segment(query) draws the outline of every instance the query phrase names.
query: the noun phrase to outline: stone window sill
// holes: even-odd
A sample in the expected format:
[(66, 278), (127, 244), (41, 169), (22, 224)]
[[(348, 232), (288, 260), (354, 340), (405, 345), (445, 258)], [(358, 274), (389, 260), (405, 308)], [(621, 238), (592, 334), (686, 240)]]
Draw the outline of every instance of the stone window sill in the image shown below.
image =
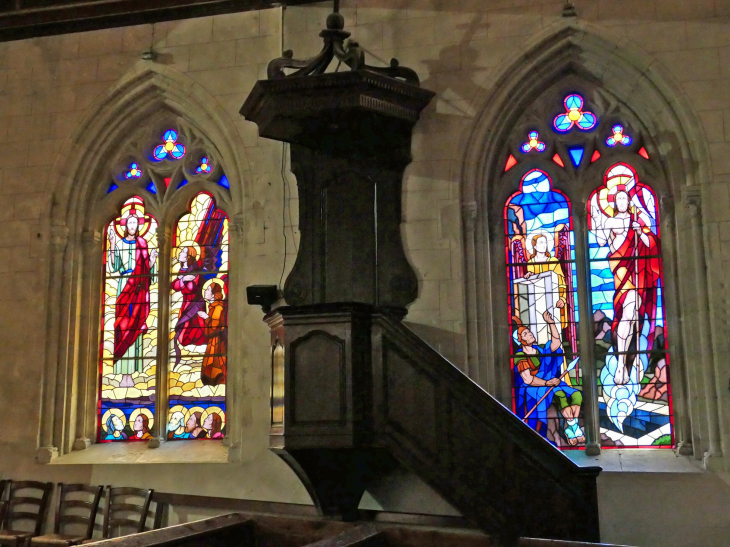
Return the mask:
[(564, 454), (579, 466), (601, 466), (604, 472), (612, 473), (616, 472), (673, 473), (701, 473), (705, 472), (701, 461), (696, 460), (690, 456), (680, 456), (672, 450), (664, 449), (603, 449), (600, 456), (587, 456), (583, 450), (577, 450), (565, 451)]
[(106, 443), (94, 444), (83, 450), (78, 450), (53, 459), (49, 465), (100, 464), (131, 464), (204, 463), (227, 463), (229, 459), (229, 446), (224, 446), (223, 441), (172, 441), (163, 443), (157, 448), (149, 448), (147, 443)]

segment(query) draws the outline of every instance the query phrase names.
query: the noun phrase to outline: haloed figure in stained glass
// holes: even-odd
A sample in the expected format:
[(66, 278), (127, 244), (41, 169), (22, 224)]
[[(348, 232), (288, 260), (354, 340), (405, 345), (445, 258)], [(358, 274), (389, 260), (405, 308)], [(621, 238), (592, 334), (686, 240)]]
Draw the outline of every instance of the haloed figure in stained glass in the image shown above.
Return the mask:
[(513, 324), (512, 360), (514, 383), (514, 412), (544, 437), (560, 447), (569, 448), (584, 444), (585, 437), (579, 424), (581, 397), (580, 377), (576, 359), (578, 342), (576, 329), (577, 313), (575, 287), (574, 243), (569, 202), (563, 194), (552, 189), (552, 182), (547, 173), (535, 168), (523, 176), (520, 188), (508, 201), (505, 207), (508, 285), (510, 290), (509, 309)]
[[(660, 242), (656, 230), (654, 197), (651, 192), (636, 186), (635, 173), (628, 165), (618, 164), (607, 172), (605, 187), (593, 194), (590, 203), (591, 229), (599, 246), (609, 246), (608, 262), (614, 278), (614, 285), (612, 334), (616, 345), (616, 365), (612, 376), (616, 385), (638, 384), (643, 377), (643, 367), (641, 359), (631, 359), (638, 369), (632, 374), (629, 350), (641, 351), (652, 347), (657, 318), (657, 290), (661, 266), (658, 258)], [(647, 344), (642, 344), (640, 338), (642, 332)]]
[(227, 312), (224, 300), (223, 281), (215, 277), (207, 282), (204, 291), (204, 297), (208, 304), (208, 312), (198, 310), (198, 316), (205, 320), (205, 335), (207, 342), (201, 373), (202, 384), (214, 386), (226, 383), (227, 364)]
[(182, 358), (181, 346), (196, 345), (202, 345), (206, 343), (204, 320), (197, 313), (205, 308), (205, 303), (201, 294), (203, 281), (197, 259), (201, 252), (198, 244), (190, 241), (186, 245), (181, 247), (178, 256), (180, 267), (178, 274), (172, 281), (172, 290), (181, 292), (183, 300), (179, 313), (179, 318), (175, 326), (174, 344), (175, 360), (173, 370), (179, 365)]
[(109, 274), (118, 273), (118, 289), (115, 310), (114, 332), (113, 373), (122, 375), (120, 387), (134, 387), (132, 375), (143, 370), (143, 335), (147, 329), (147, 319), (150, 313), (150, 277), (154, 272), (158, 253), (156, 249), (148, 250), (147, 241), (139, 235), (140, 228), (145, 222), (144, 216), (137, 214), (136, 208), (132, 207), (120, 220), (123, 236), (118, 238), (114, 223), (110, 223), (108, 230), (109, 251), (107, 255), (107, 270)]

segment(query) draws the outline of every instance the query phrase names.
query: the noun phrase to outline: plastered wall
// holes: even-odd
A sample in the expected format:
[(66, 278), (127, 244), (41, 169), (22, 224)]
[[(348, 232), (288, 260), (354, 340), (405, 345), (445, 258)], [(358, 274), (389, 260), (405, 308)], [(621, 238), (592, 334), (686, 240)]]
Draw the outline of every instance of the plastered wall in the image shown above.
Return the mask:
[[(2, 251), (0, 295), (0, 457), (0, 476), (152, 487), (161, 491), (309, 504), (308, 495), (290, 470), (268, 450), (268, 333), (257, 308), (242, 307), (243, 349), (241, 384), (235, 388), (240, 399), (241, 447), (234, 463), (114, 464), (36, 464), (41, 374), (48, 340), (46, 303), (48, 276), (48, 230), (46, 217), (55, 183), (54, 166), (64, 165), (60, 155), (73, 131), (115, 82), (140, 66), (140, 53), (152, 44), (159, 55), (156, 65), (183, 75), (226, 111), (244, 147), (246, 187), (239, 204), (246, 220), (242, 243), (245, 284), (274, 283), (293, 265), (297, 235), (296, 181), (291, 173), (282, 181), (282, 145), (258, 138), (256, 127), (237, 114), (255, 80), (265, 76), (266, 63), (290, 47), (298, 59), (316, 54), (322, 45), (318, 36), (330, 7), (317, 5), (156, 24), (130, 27), (0, 44), (0, 247)], [(418, 275), (420, 298), (410, 307), (407, 324), (460, 368), (466, 369), (466, 338), (460, 183), (465, 142), (486, 92), (496, 84), (507, 64), (534, 37), (560, 23), (563, 3), (521, 0), (343, 0), (346, 26), (367, 51), (370, 64), (386, 64), (392, 56), (418, 72), (424, 86), (438, 93), (415, 129), (412, 161), (404, 181), (404, 237), (406, 252)], [(730, 216), (730, 0), (575, 0), (580, 19), (627, 42), (670, 71), (698, 118), (711, 165), (701, 185), (711, 310), (713, 354), (728, 355), (727, 316)], [(599, 485), (603, 540), (638, 545), (724, 545), (730, 534), (729, 494), (721, 470), (707, 474), (605, 473)], [(393, 477), (366, 494), (363, 506), (454, 515), (454, 511), (411, 474)], [(720, 358), (717, 369), (717, 392), (725, 437), (730, 423), (729, 365)], [(208, 515), (204, 509), (172, 508), (170, 523)], [(688, 500), (695, 509), (690, 513), (684, 511)]]

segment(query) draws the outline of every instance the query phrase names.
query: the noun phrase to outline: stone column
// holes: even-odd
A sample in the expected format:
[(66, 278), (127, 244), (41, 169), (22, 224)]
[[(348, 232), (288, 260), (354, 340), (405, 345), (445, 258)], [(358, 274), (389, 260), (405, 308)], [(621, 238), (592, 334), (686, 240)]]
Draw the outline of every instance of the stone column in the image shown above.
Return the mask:
[(601, 452), (601, 444), (597, 381), (597, 370), (595, 356), (595, 339), (590, 284), (590, 266), (588, 248), (586, 243), (588, 231), (587, 220), (587, 203), (581, 203), (581, 208), (572, 215), (576, 221), (574, 228), (578, 300), (581, 319), (578, 325), (581, 344), (579, 349), (580, 359), (580, 368), (583, 374), (583, 406), (586, 440), (586, 456), (598, 456)]
[(234, 336), (230, 333), (241, 332), (241, 313), (246, 303), (246, 299), (242, 272), (244, 267), (244, 259), (243, 255), (245, 227), (243, 213), (230, 216), (229, 223), (229, 264), (239, 265), (229, 270), (229, 313), (228, 379), (226, 387), (226, 434), (222, 444), (229, 447), (229, 461), (237, 461), (240, 457), (239, 453), (241, 437), (241, 426), (242, 419), (241, 410), (243, 387), (243, 372), (242, 368), (243, 358), (243, 341), (240, 336)]
[(148, 442), (148, 448), (158, 448), (166, 439), (166, 430), (169, 401), (169, 332), (170, 283), (171, 229), (162, 225), (158, 225), (157, 232), (157, 240), (159, 256), (157, 260), (158, 294), (157, 358), (155, 382), (155, 421), (151, 433), (153, 438)]
[(83, 450), (90, 445), (95, 434), (96, 416), (96, 392), (97, 388), (99, 351), (98, 340), (99, 333), (100, 293), (101, 282), (99, 268), (93, 268), (98, 262), (101, 251), (101, 235), (99, 231), (92, 230), (83, 232), (81, 239), (83, 256), (79, 271), (82, 277), (80, 298), (79, 337), (79, 345), (77, 363), (76, 416), (74, 450)]
[(47, 327), (48, 336), (44, 374), (42, 380), (40, 446), (37, 453), (37, 462), (42, 463), (49, 463), (58, 456), (58, 449), (54, 435), (56, 396), (56, 387), (58, 370), (62, 293), (65, 285), (65, 277), (64, 258), (68, 240), (69, 229), (64, 225), (55, 225), (50, 228), (49, 264), (48, 303), (49, 317)]
[(462, 212), (465, 246), (464, 253), (466, 292), (465, 302), (466, 306), (467, 330), (467, 373), (471, 379), (480, 384), (481, 380), (479, 356), (478, 331), (478, 317), (477, 312), (478, 302), (476, 278), (477, 278), (476, 263), (475, 230), (475, 223), (477, 216), (477, 202), (462, 203)]
[(665, 322), (670, 325), (669, 330), (672, 342), (671, 346), (667, 346), (671, 355), (672, 369), (676, 369), (680, 374), (673, 375), (671, 369), (669, 373), (672, 389), (673, 405), (675, 412), (675, 437), (679, 454), (687, 456), (693, 455), (692, 434), (691, 421), (689, 407), (689, 385), (686, 374), (686, 363), (683, 358), (684, 353), (683, 349), (682, 330), (680, 326), (678, 280), (680, 276), (677, 270), (676, 254), (677, 232), (674, 199), (670, 196), (662, 196), (661, 201), (661, 214), (663, 239), (665, 243), (662, 248), (664, 269), (669, 275), (664, 275), (665, 310), (667, 310), (666, 301), (671, 299), (670, 305), (671, 313), (664, 312)]
[(698, 317), (697, 327), (700, 346), (700, 359), (699, 364), (701, 368), (704, 386), (709, 437), (709, 448), (703, 457), (706, 465), (710, 457), (722, 457), (717, 395), (715, 388), (716, 381), (711, 350), (709, 292), (708, 294), (706, 261), (701, 213), (701, 196), (698, 192), (687, 196), (686, 201), (691, 223), (692, 233), (693, 260), (696, 280)]

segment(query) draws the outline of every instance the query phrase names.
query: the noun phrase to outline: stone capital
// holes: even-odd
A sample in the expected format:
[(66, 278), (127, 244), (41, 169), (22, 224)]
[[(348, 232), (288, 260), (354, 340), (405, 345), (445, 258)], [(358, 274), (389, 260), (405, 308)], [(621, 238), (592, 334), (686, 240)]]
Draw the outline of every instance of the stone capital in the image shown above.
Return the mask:
[(684, 198), (685, 205), (689, 211), (690, 217), (693, 220), (699, 220), (701, 213), (702, 201), (702, 197), (699, 188), (691, 188), (686, 191)]
[(245, 222), (243, 213), (237, 213), (239, 214), (232, 215), (229, 220), (229, 225), (230, 231), (236, 238), (241, 239), (244, 237), (244, 222)]
[(87, 230), (82, 233), (81, 238), (82, 243), (87, 247), (97, 247), (101, 240), (101, 232), (97, 230)]

